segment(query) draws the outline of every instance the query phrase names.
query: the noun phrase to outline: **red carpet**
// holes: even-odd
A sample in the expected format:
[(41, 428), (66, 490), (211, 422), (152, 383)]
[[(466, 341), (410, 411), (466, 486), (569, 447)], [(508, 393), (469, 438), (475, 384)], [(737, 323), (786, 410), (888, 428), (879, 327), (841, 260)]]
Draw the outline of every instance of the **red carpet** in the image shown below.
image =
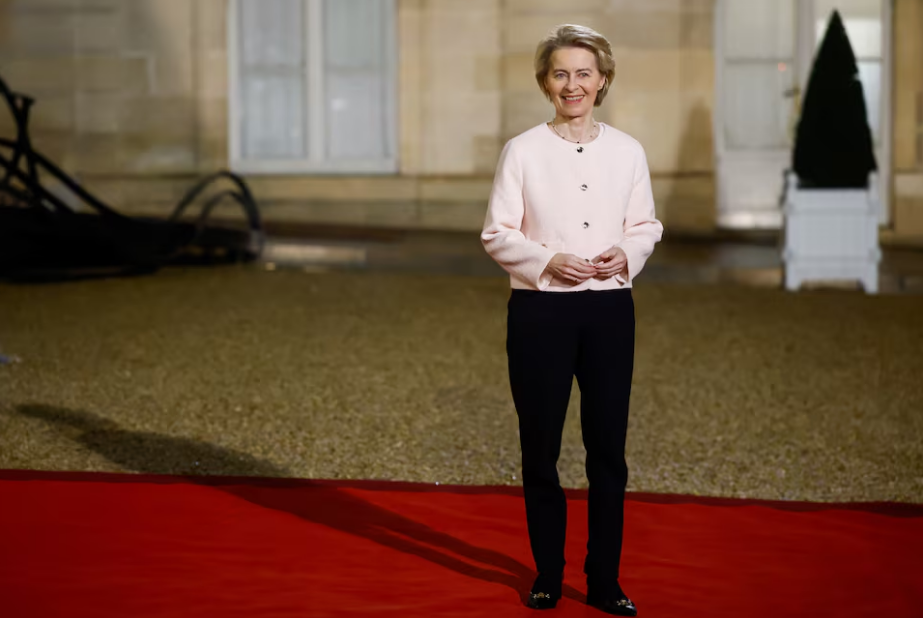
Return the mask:
[[(391, 483), (321, 482), (260, 479), (180, 478), (125, 475), (0, 471), (0, 614), (3, 618), (203, 616), (279, 617), (332, 616), (537, 616), (521, 605), (519, 594), (531, 584), (532, 571), (521, 498), (517, 489), (441, 487)], [(642, 617), (882, 616), (897, 617), (923, 616), (923, 505), (821, 505), (724, 500), (632, 494), (627, 503), (622, 584), (637, 603)], [(586, 509), (585, 493), (571, 492), (566, 599), (544, 617), (605, 615), (583, 605), (582, 564)]]

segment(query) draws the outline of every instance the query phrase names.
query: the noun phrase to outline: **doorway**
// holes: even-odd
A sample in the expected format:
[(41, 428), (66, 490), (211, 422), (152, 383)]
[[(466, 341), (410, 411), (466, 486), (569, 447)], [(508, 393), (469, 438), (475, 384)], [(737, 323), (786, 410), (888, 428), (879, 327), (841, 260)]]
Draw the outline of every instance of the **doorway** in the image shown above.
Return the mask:
[(878, 163), (881, 212), (878, 217), (882, 225), (889, 223), (890, 151), (890, 53), (892, 0), (717, 0), (715, 16), (716, 94), (715, 105), (715, 131), (718, 227), (730, 229), (778, 229), (783, 224), (780, 203), (785, 170), (790, 167), (791, 155), (803, 91), (807, 83), (815, 51), (822, 39), (833, 9), (840, 12), (857, 59)]

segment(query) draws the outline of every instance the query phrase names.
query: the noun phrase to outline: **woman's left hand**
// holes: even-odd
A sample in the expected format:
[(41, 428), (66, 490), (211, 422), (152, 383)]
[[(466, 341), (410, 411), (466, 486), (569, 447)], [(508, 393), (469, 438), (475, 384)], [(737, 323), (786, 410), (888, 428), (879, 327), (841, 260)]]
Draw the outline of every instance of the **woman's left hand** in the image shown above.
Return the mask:
[(627, 256), (623, 250), (616, 246), (614, 246), (591, 260), (592, 264), (596, 267), (597, 271), (596, 279), (603, 280), (610, 278), (616, 275), (621, 275), (624, 279), (628, 280)]

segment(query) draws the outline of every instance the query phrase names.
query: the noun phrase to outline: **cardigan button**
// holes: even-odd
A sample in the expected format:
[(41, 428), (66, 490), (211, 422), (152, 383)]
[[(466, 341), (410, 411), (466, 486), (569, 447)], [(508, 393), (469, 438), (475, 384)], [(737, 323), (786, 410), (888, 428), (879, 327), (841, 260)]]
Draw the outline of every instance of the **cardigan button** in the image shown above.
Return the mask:
[(586, 229), (589, 227), (589, 223), (588, 222), (584, 222), (582, 225), (583, 228)]
[(582, 146), (578, 147), (577, 147), (576, 151), (579, 153), (582, 153), (584, 150)]
[(580, 187), (580, 188), (582, 191), (586, 191), (588, 188), (589, 187), (585, 184), (582, 184)]

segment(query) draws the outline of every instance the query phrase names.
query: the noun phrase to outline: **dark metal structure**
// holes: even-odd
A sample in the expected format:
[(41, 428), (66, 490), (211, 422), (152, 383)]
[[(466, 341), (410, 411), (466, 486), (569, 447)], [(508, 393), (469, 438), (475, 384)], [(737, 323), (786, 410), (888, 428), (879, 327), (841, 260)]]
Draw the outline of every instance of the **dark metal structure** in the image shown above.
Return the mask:
[[(168, 264), (183, 263), (216, 263), (252, 260), (260, 255), (264, 238), (258, 206), (244, 180), (231, 172), (220, 171), (201, 180), (187, 192), (168, 219), (162, 219), (125, 216), (96, 197), (44, 156), (33, 149), (29, 133), (30, 112), (35, 102), (34, 98), (12, 91), (0, 77), (0, 91), (17, 126), (15, 139), (0, 138), (0, 277), (18, 280), (53, 280), (105, 275), (148, 273)], [(246, 228), (208, 222), (216, 207), (227, 200), (235, 201), (245, 212)], [(197, 217), (184, 217), (194, 206), (200, 207)], [(55, 182), (56, 191), (48, 190), (49, 181)]]

